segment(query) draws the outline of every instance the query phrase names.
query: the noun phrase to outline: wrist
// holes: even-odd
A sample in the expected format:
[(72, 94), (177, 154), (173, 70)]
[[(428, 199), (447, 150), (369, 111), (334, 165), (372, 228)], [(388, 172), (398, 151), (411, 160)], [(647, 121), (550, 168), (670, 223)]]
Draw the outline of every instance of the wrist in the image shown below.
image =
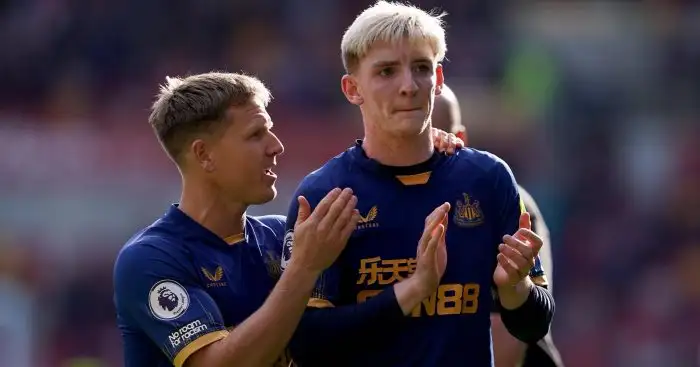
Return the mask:
[(301, 286), (308, 285), (312, 288), (323, 271), (311, 268), (302, 261), (296, 260), (293, 257), (283, 274), (283, 278), (286, 274), (286, 276), (294, 279), (294, 285)]
[(508, 310), (512, 310), (517, 308), (524, 304), (529, 296), (531, 289), (534, 285), (529, 276), (514, 285), (509, 285), (499, 286), (497, 289), (500, 301), (502, 307)]
[(428, 297), (430, 291), (415, 277), (411, 277), (394, 285), (394, 291), (398, 302), (404, 315), (408, 315), (414, 308), (420, 304), (422, 300)]

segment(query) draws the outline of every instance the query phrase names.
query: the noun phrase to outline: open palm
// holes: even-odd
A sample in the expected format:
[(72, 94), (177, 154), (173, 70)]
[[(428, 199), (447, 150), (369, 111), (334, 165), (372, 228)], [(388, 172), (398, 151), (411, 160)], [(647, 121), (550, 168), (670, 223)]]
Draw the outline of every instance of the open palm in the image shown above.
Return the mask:
[(426, 219), (426, 223), (425, 228), (420, 240), (417, 252), (417, 264), (414, 276), (421, 280), (424, 289), (433, 290), (439, 285), (440, 280), (444, 274), (446, 268), (447, 258), (445, 235), (447, 220), (447, 215), (450, 207), (449, 203), (444, 203), (433, 211)]
[(531, 223), (529, 213), (523, 213), (520, 217), (518, 231), (512, 236), (508, 235), (503, 238), (504, 243), (499, 244), (499, 252), (497, 256), (497, 266), (493, 275), (493, 280), (497, 287), (508, 286), (513, 286), (528, 276), (531, 269), (534, 266), (535, 260), (542, 245), (542, 239), (531, 230)]

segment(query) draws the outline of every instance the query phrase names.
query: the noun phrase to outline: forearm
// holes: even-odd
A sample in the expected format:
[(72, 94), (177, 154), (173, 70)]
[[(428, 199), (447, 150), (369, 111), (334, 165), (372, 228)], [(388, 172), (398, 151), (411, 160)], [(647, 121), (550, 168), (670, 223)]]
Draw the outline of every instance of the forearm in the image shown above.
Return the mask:
[(503, 308), (507, 310), (513, 310), (524, 304), (530, 295), (531, 288), (536, 286), (529, 277), (525, 277), (524, 279), (513, 286), (506, 286), (498, 287), (497, 290), (501, 306)]
[[(533, 285), (528, 288), (528, 292), (524, 302), (515, 308), (509, 308), (501, 299), (501, 319), (511, 335), (524, 342), (528, 343), (532, 343), (541, 339), (548, 333), (555, 308), (554, 300), (550, 292), (545, 288)], [(499, 297), (502, 293), (499, 289)], [(510, 295), (506, 292), (504, 292), (506, 296)]]
[(238, 326), (225, 338), (207, 348), (206, 362), (202, 361), (202, 366), (250, 366), (271, 365), (283, 353), (301, 318), (318, 275), (292, 263), (283, 274), (279, 281), (268, 297), (265, 303), (254, 313)]
[(509, 331), (506, 328), (501, 319), (500, 313), (491, 313), (491, 322), (494, 358), (494, 365), (497, 367), (508, 367), (519, 366), (523, 360), (527, 348), (527, 344), (511, 335)]
[(417, 278), (411, 277), (400, 282), (394, 285), (393, 289), (394, 289), (396, 300), (402, 311), (403, 315), (407, 315), (426, 298), (427, 298), (431, 290), (425, 288)]
[(363, 303), (336, 307), (309, 309), (305, 313), (290, 345), (293, 358), (301, 362), (307, 362), (314, 365), (308, 358), (322, 360), (329, 356), (339, 356), (356, 349), (354, 346), (357, 340), (362, 340), (362, 344), (371, 344), (368, 338), (385, 336), (387, 330), (396, 330), (411, 310), (406, 304), (400, 305), (399, 298), (405, 303), (417, 305), (421, 300), (420, 296), (410, 287), (401, 286), (399, 282), (393, 287), (387, 289)]

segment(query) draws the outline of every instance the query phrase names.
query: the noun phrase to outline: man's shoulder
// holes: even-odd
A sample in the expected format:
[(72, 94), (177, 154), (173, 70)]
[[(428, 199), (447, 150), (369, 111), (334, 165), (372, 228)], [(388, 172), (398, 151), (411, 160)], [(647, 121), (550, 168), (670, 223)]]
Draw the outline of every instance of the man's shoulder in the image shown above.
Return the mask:
[(338, 186), (340, 182), (346, 179), (351, 172), (351, 160), (349, 150), (337, 155), (329, 160), (323, 165), (305, 176), (299, 185), (298, 190), (298, 195), (303, 194), (316, 193), (323, 196), (329, 191)]
[(155, 251), (164, 247), (180, 247), (183, 242), (183, 232), (187, 227), (177, 220), (175, 216), (178, 210), (172, 207), (165, 214), (137, 232), (130, 238), (126, 242), (119, 253), (144, 252)]
[(518, 190), (526, 208), (528, 212), (535, 211), (539, 212), (539, 208), (534, 198), (525, 188), (520, 185), (518, 185)]
[(272, 233), (276, 239), (280, 241), (284, 236), (287, 221), (287, 217), (282, 215), (265, 215), (261, 216), (248, 216), (247, 219), (250, 224), (256, 232), (261, 231), (265, 233)]
[(280, 227), (285, 228), (287, 218), (283, 215), (264, 215), (260, 216), (249, 216), (248, 219), (254, 227), (268, 227), (274, 229)]
[(505, 161), (498, 156), (490, 152), (471, 148), (463, 148), (456, 151), (456, 153), (450, 158), (454, 161), (453, 170), (464, 170), (469, 171), (470, 175), (478, 174), (482, 174), (486, 175), (494, 172), (494, 170), (505, 169), (509, 171), (510, 169)]
[(115, 275), (120, 272), (129, 272), (141, 268), (153, 268), (164, 263), (170, 264), (177, 263), (181, 263), (182, 258), (186, 256), (186, 250), (181, 236), (179, 236), (174, 232), (156, 223), (143, 229), (130, 238), (121, 249), (118, 254), (115, 263)]

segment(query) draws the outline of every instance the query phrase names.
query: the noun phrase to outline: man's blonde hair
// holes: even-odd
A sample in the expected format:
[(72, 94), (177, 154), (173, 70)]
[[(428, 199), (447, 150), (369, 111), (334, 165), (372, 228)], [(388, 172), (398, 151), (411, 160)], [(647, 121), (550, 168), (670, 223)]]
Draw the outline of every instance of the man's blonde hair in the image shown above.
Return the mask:
[(237, 73), (210, 72), (203, 74), (192, 75), (185, 78), (166, 77), (166, 84), (161, 86), (157, 99), (153, 105), (149, 121), (158, 139), (169, 156), (177, 163), (186, 145), (200, 134), (221, 132), (230, 123), (226, 118), (226, 114), (229, 108), (242, 106), (248, 103), (257, 103), (266, 107), (271, 99), (270, 91), (260, 80), (254, 77)]
[(373, 44), (378, 41), (397, 42), (406, 37), (412, 41), (426, 40), (434, 51), (437, 62), (441, 62), (444, 58), (447, 51), (444, 26), (442, 19), (447, 13), (427, 12), (415, 6), (396, 2), (378, 1), (377, 3), (363, 11), (353, 22), (344, 33), (341, 44), (341, 50), (344, 68), (349, 73), (353, 71), (361, 59), (366, 56)]

